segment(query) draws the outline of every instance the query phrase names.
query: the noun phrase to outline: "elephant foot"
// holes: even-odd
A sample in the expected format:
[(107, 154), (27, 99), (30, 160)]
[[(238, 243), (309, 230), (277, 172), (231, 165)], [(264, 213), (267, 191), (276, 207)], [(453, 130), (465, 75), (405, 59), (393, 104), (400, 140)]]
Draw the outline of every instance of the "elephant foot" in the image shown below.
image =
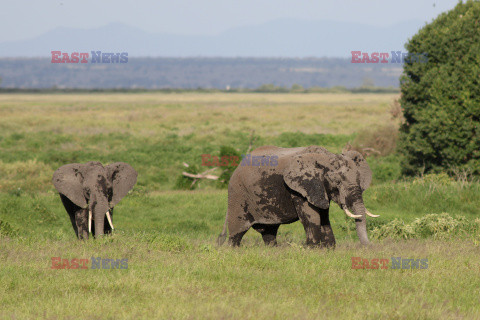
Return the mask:
[(243, 231), (235, 234), (229, 237), (229, 245), (231, 245), (233, 247), (239, 247), (242, 239), (244, 235), (247, 231)]
[(321, 227), (321, 238), (322, 246), (326, 248), (329, 248), (334, 249), (336, 245), (336, 241), (331, 227), (329, 224)]
[(270, 246), (277, 246), (276, 236), (268, 235), (262, 235), (263, 240), (265, 244), (265, 245)]
[(262, 238), (266, 246), (276, 246), (277, 244), (276, 238), (278, 230), (280, 225), (255, 224), (251, 227), (254, 229), (262, 235)]
[(331, 249), (335, 249), (336, 245), (336, 244), (334, 241), (333, 243), (331, 242), (327, 243), (322, 243), (322, 248)]

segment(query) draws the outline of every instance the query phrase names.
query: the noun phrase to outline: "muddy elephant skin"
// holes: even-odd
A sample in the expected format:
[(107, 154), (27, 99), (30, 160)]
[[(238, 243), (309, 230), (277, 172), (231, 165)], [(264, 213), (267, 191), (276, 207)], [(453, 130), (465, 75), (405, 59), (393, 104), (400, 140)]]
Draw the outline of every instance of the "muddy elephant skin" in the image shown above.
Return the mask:
[(251, 227), (260, 232), (266, 245), (276, 245), (276, 237), (279, 226), (300, 220), (306, 230), (306, 245), (335, 247), (335, 239), (329, 220), (330, 201), (336, 202), (345, 212), (356, 221), (357, 234), (362, 244), (368, 244), (366, 225), (366, 215), (377, 217), (366, 210), (362, 195), (371, 182), (372, 173), (366, 161), (360, 153), (353, 151), (348, 151), (340, 155), (331, 153), (322, 147), (314, 146), (299, 148), (281, 148), (273, 146), (263, 146), (250, 153), (252, 157), (278, 158), (273, 165), (267, 161), (257, 161), (257, 165), (247, 164), (238, 166), (231, 177), (228, 189), (228, 208), (223, 231), (217, 241), (220, 246), (226, 239), (228, 227), (229, 243), (234, 246), (239, 246), (243, 236)]

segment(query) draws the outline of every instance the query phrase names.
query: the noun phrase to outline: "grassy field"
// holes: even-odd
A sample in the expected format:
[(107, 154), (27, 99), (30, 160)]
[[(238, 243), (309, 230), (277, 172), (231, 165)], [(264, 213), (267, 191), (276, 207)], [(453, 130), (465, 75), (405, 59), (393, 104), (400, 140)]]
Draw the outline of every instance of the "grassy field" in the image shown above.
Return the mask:
[[(374, 213), (381, 214), (381, 218), (369, 220), (369, 230), (373, 243), (368, 249), (360, 246), (352, 224), (334, 203), (330, 212), (337, 245), (335, 250), (310, 249), (303, 246), (305, 234), (299, 222), (280, 227), (277, 248), (265, 247), (259, 234), (252, 230), (246, 234), (241, 248), (216, 247), (215, 240), (222, 228), (227, 205), (227, 191), (216, 187), (215, 182), (202, 181), (195, 191), (174, 190), (184, 162), (200, 167), (202, 153), (218, 154), (221, 146), (230, 146), (244, 154), (250, 143), (253, 129), (254, 146), (273, 144), (285, 147), (322, 145), (337, 153), (361, 131), (384, 125), (397, 125), (389, 112), (396, 95), (382, 94), (275, 94), (176, 93), (128, 94), (0, 94), (0, 314), (1, 319), (134, 319), (311, 319), (320, 318), (343, 319), (480, 319), (480, 183), (440, 175), (404, 180), (398, 178), (398, 157), (368, 158), (376, 177), (373, 184), (365, 193), (365, 204)], [(111, 236), (83, 242), (76, 241), (67, 215), (50, 181), (54, 170), (64, 164), (92, 160), (108, 163), (122, 161), (130, 163), (139, 173), (138, 186), (115, 208), (115, 233)], [(428, 268), (408, 270), (388, 269), (352, 269), (352, 257), (371, 259), (428, 259)], [(52, 269), (52, 256), (67, 259), (128, 259), (128, 269)], [(429, 214), (441, 217), (434, 223), (419, 219)], [(386, 229), (393, 239), (384, 236)]]

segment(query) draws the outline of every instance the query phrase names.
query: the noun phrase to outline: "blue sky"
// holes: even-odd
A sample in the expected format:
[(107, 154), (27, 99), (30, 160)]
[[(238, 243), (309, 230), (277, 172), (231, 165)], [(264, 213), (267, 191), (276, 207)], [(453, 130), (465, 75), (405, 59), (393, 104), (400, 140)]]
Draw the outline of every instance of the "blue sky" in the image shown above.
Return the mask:
[(452, 9), (458, 1), (454, 0), (363, 0), (238, 0), (141, 0), (137, 1), (127, 0), (54, 0), (4, 0), (0, 14), (0, 42), (33, 38), (57, 27), (71, 27), (88, 29), (105, 25), (112, 22), (121, 22), (150, 32), (189, 35), (214, 35), (239, 26), (250, 26), (282, 18), (293, 18), (309, 20), (327, 20), (357, 22), (380, 27), (411, 19), (430, 21), (442, 12)]

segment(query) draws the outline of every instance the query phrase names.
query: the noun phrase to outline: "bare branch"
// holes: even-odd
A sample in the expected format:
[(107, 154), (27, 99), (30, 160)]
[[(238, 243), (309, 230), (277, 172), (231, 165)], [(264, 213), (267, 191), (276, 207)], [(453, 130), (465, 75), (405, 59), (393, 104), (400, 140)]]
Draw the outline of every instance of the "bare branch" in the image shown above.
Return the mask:
[(198, 180), (197, 179), (193, 179), (193, 180), (190, 186), (190, 189), (192, 189), (194, 185)]
[(202, 173), (200, 173), (200, 175), (204, 175), (207, 174), (207, 173), (212, 171), (218, 168), (219, 167), (214, 167), (212, 168), (207, 170)]
[(203, 179), (218, 180), (219, 178), (218, 176), (212, 175), (211, 175), (193, 174), (185, 172), (182, 172), (182, 173), (184, 176), (196, 179)]

